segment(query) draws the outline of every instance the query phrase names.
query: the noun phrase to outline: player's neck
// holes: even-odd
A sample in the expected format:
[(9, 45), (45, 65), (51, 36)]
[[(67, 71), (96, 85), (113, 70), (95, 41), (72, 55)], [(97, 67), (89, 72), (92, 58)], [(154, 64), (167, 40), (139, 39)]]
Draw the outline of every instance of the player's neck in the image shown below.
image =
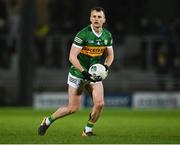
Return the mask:
[(97, 28), (97, 27), (92, 28), (94, 29), (97, 34), (100, 34), (102, 30), (102, 28), (100, 27)]
[(92, 29), (98, 34), (101, 34), (102, 28), (103, 27), (93, 27), (92, 25)]

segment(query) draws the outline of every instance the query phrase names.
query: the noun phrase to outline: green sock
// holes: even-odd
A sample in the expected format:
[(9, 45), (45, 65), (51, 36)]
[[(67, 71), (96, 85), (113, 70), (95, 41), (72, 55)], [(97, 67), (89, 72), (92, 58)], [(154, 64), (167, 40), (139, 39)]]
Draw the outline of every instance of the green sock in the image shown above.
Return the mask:
[(94, 124), (95, 123), (93, 123), (89, 121), (88, 121), (87, 125), (85, 127), (85, 132), (92, 132), (92, 131)]
[(94, 125), (95, 124), (89, 121), (88, 122), (86, 126), (92, 128), (93, 128)]
[(56, 118), (51, 115), (51, 116), (48, 117), (48, 119), (50, 123), (50, 124), (54, 122), (56, 119)]

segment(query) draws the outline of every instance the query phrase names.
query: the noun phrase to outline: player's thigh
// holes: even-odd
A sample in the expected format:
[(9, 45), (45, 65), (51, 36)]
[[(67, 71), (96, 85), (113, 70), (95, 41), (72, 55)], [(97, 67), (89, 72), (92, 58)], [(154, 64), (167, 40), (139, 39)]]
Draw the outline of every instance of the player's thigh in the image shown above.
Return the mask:
[(104, 88), (102, 82), (97, 82), (99, 83), (91, 84), (92, 91), (92, 95), (94, 104), (104, 104)]
[(70, 106), (79, 106), (80, 105), (82, 92), (81, 89), (75, 88), (69, 85), (68, 89), (69, 103)]

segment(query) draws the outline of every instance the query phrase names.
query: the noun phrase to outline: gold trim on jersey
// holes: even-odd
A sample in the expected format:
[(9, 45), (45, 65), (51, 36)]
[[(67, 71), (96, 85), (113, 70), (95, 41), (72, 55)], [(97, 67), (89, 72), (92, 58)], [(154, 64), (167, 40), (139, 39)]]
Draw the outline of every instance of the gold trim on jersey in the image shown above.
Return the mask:
[(103, 55), (103, 53), (106, 48), (106, 46), (85, 46), (81, 49), (81, 53), (87, 55), (94, 57)]

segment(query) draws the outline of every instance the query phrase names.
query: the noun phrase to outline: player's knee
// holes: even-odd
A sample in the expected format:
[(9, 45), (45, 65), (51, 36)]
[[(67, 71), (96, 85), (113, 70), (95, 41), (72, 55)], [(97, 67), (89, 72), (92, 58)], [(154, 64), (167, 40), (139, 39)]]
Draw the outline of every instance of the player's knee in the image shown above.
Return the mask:
[(101, 109), (103, 108), (104, 104), (104, 102), (99, 102), (95, 104), (96, 108)]

